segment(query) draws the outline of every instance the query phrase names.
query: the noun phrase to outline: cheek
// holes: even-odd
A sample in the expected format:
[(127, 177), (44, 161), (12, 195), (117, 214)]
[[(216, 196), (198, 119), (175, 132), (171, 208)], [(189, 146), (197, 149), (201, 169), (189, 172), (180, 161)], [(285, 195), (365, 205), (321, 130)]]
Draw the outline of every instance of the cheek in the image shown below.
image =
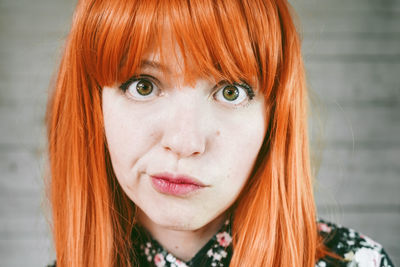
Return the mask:
[(218, 137), (217, 150), (219, 151), (220, 155), (228, 165), (235, 169), (249, 169), (255, 160), (265, 137), (266, 131), (266, 126), (265, 115), (263, 112), (263, 106), (259, 104), (242, 113), (233, 120), (227, 121), (221, 119), (218, 123), (220, 125), (220, 134)]
[(105, 133), (106, 138), (114, 171), (121, 184), (128, 184), (132, 185), (133, 180), (137, 174), (137, 170), (133, 170), (137, 162), (150, 150), (154, 143), (155, 137), (154, 127), (148, 125), (150, 123), (144, 121), (144, 117), (139, 114), (123, 101), (121, 101), (110, 92), (105, 92), (103, 95), (103, 113)]
[(259, 106), (240, 117), (235, 120), (234, 125), (231, 120), (229, 124), (223, 124), (218, 137), (217, 147), (219, 162), (215, 167), (225, 171), (225, 174), (219, 177), (218, 190), (220, 193), (218, 197), (219, 201), (231, 204), (237, 197), (249, 178), (265, 136), (266, 132), (266, 128), (265, 117), (262, 112), (264, 107)]
[(221, 197), (234, 201), (248, 180), (253, 169), (254, 164), (257, 158), (260, 146), (259, 145), (263, 139), (255, 141), (249, 142), (236, 143), (236, 147), (225, 150), (227, 154), (224, 154), (224, 161), (217, 167), (223, 169), (227, 172), (221, 177), (218, 190), (221, 192)]
[(141, 127), (140, 122), (136, 121), (131, 121), (131, 118), (111, 117), (109, 118), (109, 122), (106, 121), (106, 115), (105, 118), (105, 127), (106, 137), (109, 149), (113, 156), (122, 160), (133, 160), (138, 157), (146, 151), (148, 146), (151, 145), (151, 141), (154, 135), (151, 131), (151, 129), (146, 129), (146, 127)]

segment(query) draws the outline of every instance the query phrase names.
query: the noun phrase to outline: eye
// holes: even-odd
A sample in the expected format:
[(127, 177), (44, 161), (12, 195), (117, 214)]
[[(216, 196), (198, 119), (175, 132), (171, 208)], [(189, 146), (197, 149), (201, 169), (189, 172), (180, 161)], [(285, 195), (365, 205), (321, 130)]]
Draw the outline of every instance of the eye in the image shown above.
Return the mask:
[(135, 99), (136, 100), (145, 100), (151, 98), (155, 95), (159, 94), (159, 89), (156, 84), (156, 82), (153, 82), (151, 77), (133, 77), (121, 85), (120, 88), (123, 91), (131, 98)]
[(240, 105), (245, 102), (248, 101), (252, 100), (254, 96), (254, 92), (249, 85), (245, 84), (246, 83), (240, 84), (236, 83), (230, 84), (226, 82), (222, 82), (225, 84), (213, 95), (216, 100), (230, 104), (234, 106)]

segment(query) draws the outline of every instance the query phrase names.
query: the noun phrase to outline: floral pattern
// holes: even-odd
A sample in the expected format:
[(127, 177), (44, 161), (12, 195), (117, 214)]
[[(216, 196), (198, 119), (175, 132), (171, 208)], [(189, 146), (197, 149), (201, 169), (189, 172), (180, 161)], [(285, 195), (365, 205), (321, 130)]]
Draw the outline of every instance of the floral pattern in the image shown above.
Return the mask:
[(317, 222), (320, 235), (324, 237), (326, 246), (343, 258), (343, 261), (335, 260), (330, 257), (326, 257), (319, 260), (316, 264), (317, 267), (329, 267), (333, 266), (346, 267), (394, 267), (394, 265), (387, 254), (382, 245), (376, 242), (367, 236), (357, 232), (353, 229), (344, 227), (339, 224), (331, 223), (319, 218)]
[[(185, 262), (177, 258), (166, 250), (155, 240), (150, 235), (144, 228), (139, 227), (132, 233), (134, 246), (135, 256), (138, 259), (137, 266), (144, 267), (166, 267), (213, 266), (217, 267), (229, 266), (233, 251), (232, 250), (231, 223), (228, 219), (222, 227), (196, 255), (190, 261)], [(394, 267), (394, 265), (381, 244), (376, 242), (370, 238), (349, 228), (317, 218), (317, 226), (319, 233), (324, 239), (325, 245), (335, 253), (343, 258), (343, 260), (334, 259), (328, 256), (318, 260), (314, 267)], [(55, 264), (48, 266), (57, 266)]]
[[(343, 258), (343, 260), (332, 259), (328, 256), (318, 261), (315, 266), (320, 267), (394, 267), (392, 262), (381, 245), (370, 238), (351, 229), (324, 220), (320, 218), (317, 221), (317, 227), (320, 235), (324, 237), (325, 243), (331, 250)], [(223, 226), (205, 246), (188, 262), (181, 261), (163, 248), (158, 242), (154, 240), (147, 234), (146, 242), (140, 244), (140, 266), (175, 267), (204, 266), (228, 266), (232, 255), (232, 241), (230, 220), (227, 220)]]
[(216, 238), (220, 246), (224, 247), (228, 247), (230, 244), (232, 240), (232, 239), (229, 233), (225, 232), (221, 232), (221, 233), (216, 234)]
[(229, 265), (232, 253), (232, 247), (231, 245), (232, 241), (230, 220), (226, 220), (224, 224), (221, 228), (203, 248), (189, 261), (185, 262), (177, 258), (166, 250), (143, 229), (145, 228), (139, 228), (137, 233), (141, 234), (140, 238), (141, 242), (137, 244), (139, 255), (139, 266), (174, 267), (205, 266), (221, 267)]

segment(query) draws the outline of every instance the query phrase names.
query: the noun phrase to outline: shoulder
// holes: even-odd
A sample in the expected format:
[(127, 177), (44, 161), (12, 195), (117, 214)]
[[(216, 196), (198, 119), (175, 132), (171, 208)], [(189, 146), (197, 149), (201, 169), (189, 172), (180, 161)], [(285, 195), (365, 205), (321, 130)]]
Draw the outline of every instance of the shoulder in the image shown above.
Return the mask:
[(365, 235), (354, 230), (325, 220), (321, 218), (317, 218), (317, 224), (320, 235), (324, 238), (324, 244), (334, 252), (345, 259), (342, 261), (334, 260), (328, 256), (318, 261), (316, 266), (320, 267), (337, 266), (360, 267), (394, 267), (394, 266), (388, 255), (382, 246), (382, 245)]

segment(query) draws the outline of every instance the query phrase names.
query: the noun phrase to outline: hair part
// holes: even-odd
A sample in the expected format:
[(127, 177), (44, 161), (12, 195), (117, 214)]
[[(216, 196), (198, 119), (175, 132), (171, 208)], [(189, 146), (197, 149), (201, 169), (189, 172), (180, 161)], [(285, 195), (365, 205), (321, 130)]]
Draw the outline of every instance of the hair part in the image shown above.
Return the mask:
[(58, 72), (55, 87), (48, 104), (46, 118), (49, 147), (49, 189), (53, 220), (53, 233), (58, 266), (131, 266), (135, 264), (130, 235), (135, 223), (135, 206), (124, 193), (116, 180), (109, 155), (105, 138), (101, 102), (101, 91), (103, 87), (122, 83), (131, 77), (140, 67), (142, 57), (150, 51), (159, 51), (161, 63), (166, 63), (166, 55), (171, 52), (163, 50), (166, 32), (177, 46), (183, 58), (186, 82), (191, 82), (198, 77), (211, 77), (233, 81), (256, 79), (269, 109), (267, 118), (269, 127), (250, 179), (234, 206), (233, 237), (234, 254), (230, 266), (314, 266), (316, 259), (328, 254), (334, 257), (323, 245), (316, 226), (316, 211), (313, 193), (313, 178), (310, 171), (307, 125), (307, 95), (299, 37), (292, 20), (292, 15), (287, 1), (260, 0), (204, 1), (157, 0), (151, 1), (111, 1), (79, 0)]

